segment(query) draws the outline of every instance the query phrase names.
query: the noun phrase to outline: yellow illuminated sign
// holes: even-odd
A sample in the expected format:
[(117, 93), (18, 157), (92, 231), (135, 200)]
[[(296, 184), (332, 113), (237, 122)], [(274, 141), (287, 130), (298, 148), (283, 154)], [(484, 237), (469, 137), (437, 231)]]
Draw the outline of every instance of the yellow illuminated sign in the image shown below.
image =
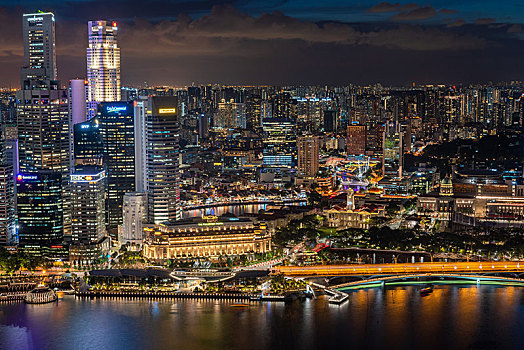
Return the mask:
[(174, 108), (163, 108), (159, 109), (159, 114), (164, 114), (175, 113), (176, 111), (176, 109)]

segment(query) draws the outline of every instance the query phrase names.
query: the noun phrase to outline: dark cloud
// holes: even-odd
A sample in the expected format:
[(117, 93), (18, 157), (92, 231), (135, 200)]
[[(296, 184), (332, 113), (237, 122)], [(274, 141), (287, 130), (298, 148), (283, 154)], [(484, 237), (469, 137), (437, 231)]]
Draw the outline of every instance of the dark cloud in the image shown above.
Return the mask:
[(137, 17), (153, 20), (172, 19), (183, 13), (188, 13), (194, 15), (202, 15), (209, 12), (213, 6), (220, 5), (234, 4), (236, 0), (198, 0), (194, 1), (188, 0), (141, 0), (137, 1), (129, 0), (87, 0), (85, 1), (66, 1), (55, 3), (53, 10), (64, 19), (79, 19), (83, 20), (98, 19), (101, 17), (117, 20), (128, 20)]
[(373, 13), (381, 13), (396, 12), (400, 10), (402, 6), (398, 3), (397, 3), (382, 2), (375, 5), (368, 9), (368, 12)]
[(454, 14), (458, 12), (457, 10), (451, 9), (449, 9), (443, 8), (439, 10), (439, 13), (446, 14)]
[(495, 22), (495, 19), (493, 18), (480, 18), (475, 21), (476, 24), (481, 25), (491, 24)]
[(465, 21), (462, 19), (454, 19), (454, 20), (447, 22), (446, 27), (451, 28), (457, 27), (461, 27), (461, 26), (465, 25)]
[[(338, 84), (380, 81), (387, 83), (402, 83), (414, 80), (428, 82), (462, 81), (484, 79), (500, 80), (506, 77), (516, 79), (515, 74), (524, 68), (524, 63), (520, 62), (524, 51), (515, 36), (506, 33), (508, 26), (493, 33), (493, 29), (471, 25), (458, 26), (460, 19), (444, 25), (424, 26), (420, 25), (374, 22), (367, 25), (329, 22), (319, 23), (304, 21), (276, 12), (253, 16), (239, 11), (230, 5), (214, 6), (211, 12), (196, 19), (180, 13), (176, 20), (137, 18), (119, 23), (119, 45), (122, 51), (122, 80), (124, 84), (142, 84), (145, 80), (152, 84), (181, 84), (217, 82), (221, 83), (270, 84), (315, 83)], [(86, 68), (87, 25), (84, 20), (57, 16), (57, 48), (59, 77), (64, 81), (74, 77), (84, 77)], [(0, 85), (18, 86), (18, 72), (22, 62), (21, 10), (1, 8), (0, 16)], [(497, 50), (483, 50), (497, 44)]]
[(400, 10), (404, 11), (408, 11), (413, 10), (417, 8), (421, 7), (421, 6), (415, 3), (408, 3), (406, 4), (401, 6), (400, 9)]
[(433, 8), (429, 6), (425, 6), (408, 11), (404, 11), (393, 16), (392, 20), (403, 21), (424, 20), (436, 16), (438, 12)]
[(523, 30), (521, 25), (519, 24), (513, 24), (509, 26), (507, 30), (508, 33), (522, 33)]

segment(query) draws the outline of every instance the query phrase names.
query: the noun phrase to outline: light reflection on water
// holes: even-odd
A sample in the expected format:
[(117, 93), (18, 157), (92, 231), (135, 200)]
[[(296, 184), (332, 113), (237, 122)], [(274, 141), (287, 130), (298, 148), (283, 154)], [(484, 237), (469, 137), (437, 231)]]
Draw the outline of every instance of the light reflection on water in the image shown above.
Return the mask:
[[(268, 210), (268, 206), (271, 207), (271, 204), (249, 204), (245, 205), (241, 205), (219, 206), (207, 208), (198, 209), (183, 211), (182, 214), (183, 218), (198, 217), (210, 215), (220, 216), (227, 213), (232, 213), (236, 216), (241, 216), (245, 214), (255, 214), (262, 210)], [(305, 205), (305, 202), (295, 202), (291, 205)]]
[(352, 348), (453, 349), (477, 348), (482, 349), (509, 348), (524, 349), (524, 289), (511, 287), (453, 285), (436, 287), (431, 295), (422, 298), (419, 293), (421, 286), (407, 286), (394, 288), (359, 290), (351, 292), (349, 302), (339, 306), (331, 305), (322, 297), (317, 300), (291, 303), (255, 303), (247, 309), (232, 308), (228, 301), (200, 300), (82, 300), (67, 296), (57, 303), (41, 305), (11, 304), (0, 304), (0, 349), (223, 349), (313, 349)]

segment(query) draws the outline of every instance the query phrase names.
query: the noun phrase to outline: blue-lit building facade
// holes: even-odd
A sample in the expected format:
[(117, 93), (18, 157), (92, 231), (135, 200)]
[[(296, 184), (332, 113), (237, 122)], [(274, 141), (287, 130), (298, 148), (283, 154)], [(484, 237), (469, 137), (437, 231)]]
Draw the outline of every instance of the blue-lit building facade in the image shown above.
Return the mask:
[(100, 123), (97, 117), (85, 122), (75, 124), (73, 129), (74, 133), (74, 159), (75, 169), (78, 170), (86, 166), (97, 166), (102, 170), (103, 160), (103, 149), (104, 151), (102, 136), (100, 130)]
[(103, 102), (98, 105), (98, 110), (97, 117), (99, 124), (100, 133), (103, 145), (103, 162), (106, 173), (107, 180), (106, 215), (106, 223), (110, 235), (116, 238), (118, 227), (122, 223), (123, 198), (126, 193), (135, 192), (135, 147), (134, 124), (134, 107), (132, 102)]
[(53, 251), (58, 251), (63, 248), (63, 212), (62, 189), (62, 177), (60, 173), (47, 171), (42, 171), (37, 173), (28, 173), (18, 174), (16, 179), (17, 195), (18, 233), (20, 247), (25, 251), (36, 255), (47, 256), (54, 255)]

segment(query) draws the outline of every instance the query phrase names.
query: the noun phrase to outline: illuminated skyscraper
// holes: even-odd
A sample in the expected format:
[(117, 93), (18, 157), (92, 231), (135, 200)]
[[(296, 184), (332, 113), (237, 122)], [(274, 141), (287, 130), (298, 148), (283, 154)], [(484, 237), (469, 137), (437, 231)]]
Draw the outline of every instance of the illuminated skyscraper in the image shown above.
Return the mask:
[(147, 120), (146, 113), (147, 115), (148, 98), (138, 98), (134, 103), (134, 124), (135, 146), (135, 182), (136, 192), (142, 193), (147, 191), (147, 137), (146, 130)]
[(319, 148), (320, 144), (319, 137), (310, 135), (305, 136), (297, 138), (298, 162), (298, 166), (299, 174), (306, 177), (315, 177), (319, 169)]
[(101, 102), (121, 101), (120, 80), (120, 50), (117, 44), (117, 36), (118, 28), (116, 22), (100, 20), (98, 21), (88, 21), (89, 45), (87, 53), (88, 104), (89, 118), (95, 117), (97, 104)]
[(16, 244), (15, 217), (15, 193), (14, 186), (13, 167), (7, 159), (6, 152), (6, 143), (3, 137), (0, 137), (0, 245), (12, 244)]
[(246, 118), (245, 103), (236, 103), (233, 99), (227, 102), (223, 99), (218, 105), (218, 110), (215, 116), (214, 121), (214, 126), (217, 128), (227, 129), (244, 128), (246, 127)]
[(144, 238), (143, 223), (147, 223), (148, 207), (147, 193), (129, 193), (124, 196), (123, 213), (123, 224), (122, 235), (119, 235), (119, 240), (120, 244), (124, 244), (128, 243), (133, 244), (142, 244), (143, 238)]
[(101, 170), (103, 165), (104, 151), (102, 136), (100, 130), (100, 126), (99, 119), (95, 117), (91, 120), (80, 123), (74, 125), (74, 150), (75, 170), (79, 170), (85, 167), (97, 167)]
[(383, 176), (387, 177), (398, 178), (402, 178), (403, 174), (403, 154), (404, 150), (403, 145), (403, 133), (399, 131), (391, 130), (389, 132), (385, 131), (383, 135), (383, 147), (382, 168), (382, 172)]
[(53, 13), (35, 13), (33, 14), (23, 14), (23, 21), (24, 60), (24, 66), (21, 71), (21, 78), (22, 82), (27, 79), (44, 80), (57, 80), (57, 75), (55, 45), (55, 19)]
[(68, 173), (70, 163), (69, 154), (70, 150), (69, 137), (69, 124), (67, 91), (60, 89), (59, 82), (47, 80), (45, 88), (32, 89), (27, 87), (17, 92), (18, 128), (20, 167), (20, 172), (47, 170)]
[(55, 247), (59, 247), (63, 236), (70, 236), (70, 217), (68, 179), (71, 162), (70, 153), (69, 104), (67, 90), (61, 89), (60, 83), (57, 79), (55, 49), (54, 15), (49, 12), (23, 15), (23, 29), (25, 65), (21, 70), (22, 89), (16, 93), (19, 152), (19, 167), (22, 177), (17, 179), (17, 186), (22, 192), (17, 191), (20, 244), (28, 252), (45, 255), (54, 253)]
[(100, 134), (103, 142), (103, 164), (106, 171), (107, 183), (107, 192), (106, 207), (108, 231), (114, 237), (116, 237), (118, 225), (122, 224), (122, 212), (123, 198), (125, 194), (135, 191), (135, 154), (134, 121), (134, 111), (132, 102), (105, 102), (99, 104), (97, 118), (99, 121)]
[(157, 224), (162, 222), (178, 220), (181, 218), (180, 197), (179, 150), (179, 138), (180, 128), (177, 113), (177, 97), (155, 96), (149, 98), (148, 104), (146, 129), (147, 145), (146, 151), (147, 157), (147, 184), (149, 208), (149, 221)]
[(67, 173), (69, 168), (69, 146), (68, 97), (67, 91), (61, 89), (60, 84), (57, 80), (55, 46), (55, 22), (53, 13), (23, 14), (24, 59), (25, 64), (21, 71), (22, 89), (17, 92), (18, 128), (18, 135), (20, 151), (20, 172), (32, 171), (48, 170)]
[(18, 174), (17, 179), (17, 208), (19, 231), (19, 243), (21, 248), (25, 251), (32, 254), (47, 256), (54, 249), (61, 247), (64, 229), (63, 224), (62, 179), (61, 173), (45, 171), (41, 171), (37, 173), (30, 173)]
[(81, 171), (74, 172), (71, 176), (72, 228), (72, 244), (77, 245), (92, 245), (98, 243), (105, 235), (106, 230), (105, 225), (105, 173), (95, 168), (84, 167)]
[(87, 86), (85, 79), (72, 79), (69, 86), (70, 110), (72, 125), (74, 125), (86, 121), (86, 116)]
[(365, 153), (366, 149), (366, 125), (349, 125), (347, 131), (347, 149), (348, 155), (361, 155)]
[(263, 140), (264, 144), (263, 155), (263, 164), (267, 167), (293, 167), (296, 163), (296, 125), (291, 121), (287, 119), (273, 118), (268, 118), (263, 120)]
[(75, 262), (86, 263), (90, 263), (99, 258), (102, 253), (107, 253), (110, 240), (106, 237), (105, 214), (105, 173), (97, 168), (84, 167), (79, 171), (75, 171), (71, 176), (71, 181), (70, 185), (71, 191), (72, 223), (72, 229), (71, 244), (69, 248), (69, 260)]

